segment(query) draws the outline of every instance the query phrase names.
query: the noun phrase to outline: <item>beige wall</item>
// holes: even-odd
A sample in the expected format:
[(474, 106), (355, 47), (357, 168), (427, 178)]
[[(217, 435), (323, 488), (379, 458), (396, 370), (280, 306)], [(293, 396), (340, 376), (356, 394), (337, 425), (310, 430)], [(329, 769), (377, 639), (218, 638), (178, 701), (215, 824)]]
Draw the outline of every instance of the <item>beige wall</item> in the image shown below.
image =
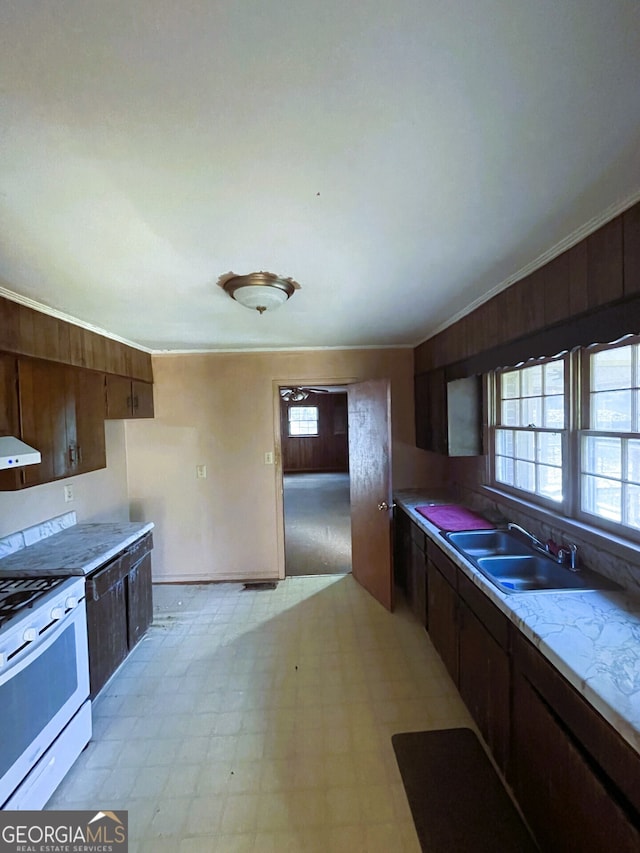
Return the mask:
[[(107, 459), (107, 468), (75, 477), (71, 477), (57, 482), (29, 488), (19, 492), (0, 492), (0, 537), (69, 511), (76, 510), (79, 521), (118, 521), (129, 520), (127, 485), (124, 421), (106, 421), (105, 428)], [(64, 486), (68, 484), (73, 484), (74, 500), (68, 503), (64, 502)]]
[[(277, 494), (279, 477), (276, 467), (264, 464), (264, 452), (273, 450), (278, 411), (274, 388), (277, 383), (314, 383), (389, 377), (392, 391), (393, 465), (394, 487), (408, 487), (438, 482), (442, 474), (432, 455), (415, 449), (413, 406), (413, 353), (410, 349), (311, 351), (280, 353), (232, 353), (153, 356), (155, 419), (125, 422), (131, 519), (155, 521), (154, 580), (260, 579), (276, 577), (282, 560)], [(196, 479), (196, 465), (207, 465), (207, 479)]]

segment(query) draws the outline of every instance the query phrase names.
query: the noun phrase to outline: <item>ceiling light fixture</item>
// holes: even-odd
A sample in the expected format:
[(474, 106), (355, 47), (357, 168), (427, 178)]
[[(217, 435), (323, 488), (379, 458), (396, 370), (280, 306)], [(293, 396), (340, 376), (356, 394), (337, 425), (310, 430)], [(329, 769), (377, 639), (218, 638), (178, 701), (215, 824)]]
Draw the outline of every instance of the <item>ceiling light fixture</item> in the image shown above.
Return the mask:
[(309, 392), (302, 388), (294, 388), (280, 389), (280, 397), (287, 402), (300, 402), (306, 400), (309, 396)]
[(262, 271), (239, 276), (224, 277), (224, 281), (219, 282), (229, 296), (241, 304), (248, 308), (257, 310), (261, 314), (268, 310), (272, 311), (279, 307), (291, 297), (299, 285), (290, 278), (283, 279), (272, 273)]

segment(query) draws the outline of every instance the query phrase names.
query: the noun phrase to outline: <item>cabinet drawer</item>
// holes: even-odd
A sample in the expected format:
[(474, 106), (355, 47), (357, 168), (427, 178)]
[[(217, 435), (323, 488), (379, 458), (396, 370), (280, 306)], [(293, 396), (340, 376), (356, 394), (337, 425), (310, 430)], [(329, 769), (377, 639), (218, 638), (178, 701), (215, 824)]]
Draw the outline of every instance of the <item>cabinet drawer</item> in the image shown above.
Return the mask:
[(474, 613), (497, 642), (507, 652), (509, 648), (509, 620), (463, 573), (458, 572), (458, 591), (465, 602)]
[(447, 580), (454, 590), (457, 590), (457, 577), (459, 573), (457, 567), (436, 545), (429, 548), (429, 558)]
[(88, 601), (97, 601), (111, 590), (111, 588), (124, 578), (128, 571), (131, 564), (127, 553), (125, 553), (91, 575), (87, 579), (85, 585), (85, 592)]
[(636, 812), (640, 813), (640, 757), (612, 726), (586, 701), (525, 637), (517, 633), (514, 639), (514, 664), (539, 693), (609, 778), (624, 795)]
[(129, 558), (129, 565), (132, 566), (136, 564), (139, 560), (152, 550), (153, 544), (152, 533), (148, 532), (142, 537), (130, 545), (126, 553)]

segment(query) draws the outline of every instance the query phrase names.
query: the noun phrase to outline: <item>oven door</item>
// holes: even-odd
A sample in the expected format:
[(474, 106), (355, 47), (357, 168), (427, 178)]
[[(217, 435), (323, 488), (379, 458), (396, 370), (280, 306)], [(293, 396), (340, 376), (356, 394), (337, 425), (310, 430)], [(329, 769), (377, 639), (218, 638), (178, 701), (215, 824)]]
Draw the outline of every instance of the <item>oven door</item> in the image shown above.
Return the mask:
[(84, 600), (60, 621), (53, 624), (9, 662), (6, 669), (0, 670), (0, 803), (4, 804), (24, 778), (67, 725), (89, 695), (89, 685), (85, 602)]

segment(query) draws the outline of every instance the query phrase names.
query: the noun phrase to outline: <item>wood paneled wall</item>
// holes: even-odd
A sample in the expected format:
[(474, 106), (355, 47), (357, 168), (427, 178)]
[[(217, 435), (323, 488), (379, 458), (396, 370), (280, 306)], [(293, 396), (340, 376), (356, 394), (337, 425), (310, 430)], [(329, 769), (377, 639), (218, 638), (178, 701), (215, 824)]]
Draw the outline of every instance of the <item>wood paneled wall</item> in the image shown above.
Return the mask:
[[(566, 325), (571, 319), (595, 315), (607, 306), (629, 305), (629, 325), (635, 325), (640, 312), (640, 204), (639, 202), (545, 265), (509, 287), (446, 329), (422, 343), (414, 350), (416, 375), (471, 359), (478, 355), (550, 328)], [(613, 325), (619, 325), (622, 315), (619, 311)], [(626, 332), (640, 332), (640, 328), (630, 328)], [(544, 354), (531, 351), (532, 356)]]
[[(348, 472), (347, 393), (310, 394), (307, 400), (301, 403), (290, 404), (281, 400), (281, 439), (283, 472), (287, 473), (298, 472)], [(319, 434), (315, 436), (289, 436), (288, 418), (289, 405), (318, 406), (318, 424)]]
[(0, 351), (58, 362), (129, 377), (149, 382), (153, 380), (150, 354), (10, 300), (0, 297)]

